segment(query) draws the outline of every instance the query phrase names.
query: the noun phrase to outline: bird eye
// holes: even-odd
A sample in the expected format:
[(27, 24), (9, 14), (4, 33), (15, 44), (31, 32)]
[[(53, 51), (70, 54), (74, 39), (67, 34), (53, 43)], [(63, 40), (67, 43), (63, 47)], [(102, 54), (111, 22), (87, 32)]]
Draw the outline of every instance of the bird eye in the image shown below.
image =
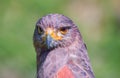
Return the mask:
[(61, 34), (65, 35), (68, 31), (69, 27), (62, 27), (58, 30), (62, 33)]
[(37, 27), (38, 33), (41, 34), (43, 33), (43, 29), (41, 27)]

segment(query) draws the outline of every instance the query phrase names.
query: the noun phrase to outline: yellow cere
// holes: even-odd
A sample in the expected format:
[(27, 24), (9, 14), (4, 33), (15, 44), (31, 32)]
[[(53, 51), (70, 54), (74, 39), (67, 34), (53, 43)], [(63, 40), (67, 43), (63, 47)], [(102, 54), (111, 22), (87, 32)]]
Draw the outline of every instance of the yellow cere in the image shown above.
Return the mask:
[(47, 28), (46, 34), (48, 35), (48, 34), (55, 40), (61, 40), (63, 38), (60, 36), (56, 34), (58, 33), (55, 32), (53, 28)]

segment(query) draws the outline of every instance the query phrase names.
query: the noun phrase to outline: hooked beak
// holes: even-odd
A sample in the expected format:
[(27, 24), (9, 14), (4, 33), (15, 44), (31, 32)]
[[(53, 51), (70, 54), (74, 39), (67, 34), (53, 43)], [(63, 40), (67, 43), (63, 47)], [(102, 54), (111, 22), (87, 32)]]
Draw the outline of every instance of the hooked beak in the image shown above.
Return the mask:
[(55, 39), (55, 41), (63, 39), (60, 37), (62, 36), (58, 36), (56, 32), (55, 32), (53, 28), (47, 28), (46, 33), (46, 43), (48, 47), (48, 48), (53, 47), (54, 44), (52, 43)]
[(52, 37), (48, 34), (46, 38), (46, 43), (49, 50), (50, 46), (51, 48), (52, 46), (51, 42), (53, 41)]

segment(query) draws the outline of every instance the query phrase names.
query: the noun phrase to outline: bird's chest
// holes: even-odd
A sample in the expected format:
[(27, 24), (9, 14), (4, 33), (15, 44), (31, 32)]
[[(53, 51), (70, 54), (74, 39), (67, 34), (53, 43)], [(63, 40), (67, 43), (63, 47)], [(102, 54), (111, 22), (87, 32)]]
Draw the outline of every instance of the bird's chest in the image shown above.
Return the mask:
[(40, 73), (42, 77), (43, 78), (53, 78), (57, 72), (61, 67), (65, 65), (68, 59), (68, 54), (64, 51), (60, 50), (62, 51), (53, 51), (48, 54), (42, 66), (39, 71), (43, 71), (41, 72)]

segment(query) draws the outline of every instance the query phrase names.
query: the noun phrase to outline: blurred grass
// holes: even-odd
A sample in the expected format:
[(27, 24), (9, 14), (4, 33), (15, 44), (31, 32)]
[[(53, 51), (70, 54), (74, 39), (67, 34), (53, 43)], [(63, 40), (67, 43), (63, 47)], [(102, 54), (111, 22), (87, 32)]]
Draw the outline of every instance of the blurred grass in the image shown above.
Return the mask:
[(0, 70), (0, 78), (35, 78), (36, 72), (36, 57), (34, 49), (32, 43), (32, 39), (34, 28), (36, 22), (40, 17), (40, 16), (44, 15), (48, 13), (55, 12), (60, 12), (56, 9), (60, 8), (61, 4), (65, 4), (65, 2), (60, 0), (59, 1), (53, 0), (30, 0), (32, 1), (26, 0), (28, 1), (20, 0), (4, 0), (0, 1), (0, 22)]
[[(77, 13), (78, 11), (76, 7), (76, 11), (74, 9), (69, 11), (67, 9), (68, 5), (72, 6), (74, 6), (69, 4), (73, 2), (72, 1), (66, 0), (30, 0), (32, 1), (26, 0), (1, 0), (0, 3), (0, 53), (0, 78), (35, 78), (36, 72), (36, 56), (32, 41), (32, 38), (35, 24), (38, 19), (42, 16), (51, 13), (60, 13), (65, 14), (74, 18), (75, 18), (74, 22), (75, 21), (81, 17), (74, 17), (74, 15), (73, 10)], [(99, 40), (98, 41), (92, 40), (98, 36), (93, 36), (94, 38), (90, 38), (90, 36), (94, 35), (95, 32), (93, 30), (95, 29), (92, 29), (92, 34), (87, 31), (86, 29), (90, 30), (90, 29), (86, 27), (79, 24), (78, 24), (80, 29), (87, 44), (88, 50), (96, 78), (119, 78), (120, 76), (120, 61), (119, 63), (120, 55), (120, 21), (118, 17), (113, 9), (113, 7), (110, 2), (110, 1), (107, 0), (105, 1), (101, 0), (103, 1), (98, 1), (99, 5), (101, 2), (101, 8), (103, 9), (104, 13), (100, 22), (100, 29), (98, 26), (97, 30), (100, 30), (101, 36)], [(79, 0), (74, 0), (77, 1)]]

